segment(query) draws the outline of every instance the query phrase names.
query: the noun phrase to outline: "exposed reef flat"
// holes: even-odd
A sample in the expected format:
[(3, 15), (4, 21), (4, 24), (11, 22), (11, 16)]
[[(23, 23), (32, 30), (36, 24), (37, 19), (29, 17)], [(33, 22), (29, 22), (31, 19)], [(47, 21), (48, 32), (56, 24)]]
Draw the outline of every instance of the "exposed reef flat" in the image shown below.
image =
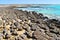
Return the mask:
[(49, 19), (49, 18), (44, 16), (43, 14), (39, 13), (39, 14), (33, 11), (29, 11), (29, 12), (15, 9), (7, 8), (0, 8), (0, 40), (60, 40), (60, 21), (55, 19)]

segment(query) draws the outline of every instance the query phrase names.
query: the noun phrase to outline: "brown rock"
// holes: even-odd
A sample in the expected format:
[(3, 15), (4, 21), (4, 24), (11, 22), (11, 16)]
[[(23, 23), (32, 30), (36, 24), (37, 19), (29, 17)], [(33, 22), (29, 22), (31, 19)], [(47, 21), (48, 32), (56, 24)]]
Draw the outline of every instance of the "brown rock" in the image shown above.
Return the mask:
[(46, 35), (37, 30), (37, 31), (34, 32), (33, 35), (37, 40), (48, 40), (49, 37)]

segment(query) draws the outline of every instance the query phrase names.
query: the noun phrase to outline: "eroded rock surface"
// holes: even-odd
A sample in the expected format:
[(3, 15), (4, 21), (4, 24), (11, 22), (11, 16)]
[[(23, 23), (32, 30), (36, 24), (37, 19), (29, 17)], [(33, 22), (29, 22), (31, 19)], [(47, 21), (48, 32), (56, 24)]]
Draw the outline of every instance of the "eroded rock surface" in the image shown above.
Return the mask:
[(41, 13), (39, 13), (39, 14), (33, 11), (31, 11), (29, 12), (20, 10), (7, 8), (0, 8), (0, 40), (60, 40), (60, 21), (55, 19), (50, 19), (47, 17), (46, 17)]

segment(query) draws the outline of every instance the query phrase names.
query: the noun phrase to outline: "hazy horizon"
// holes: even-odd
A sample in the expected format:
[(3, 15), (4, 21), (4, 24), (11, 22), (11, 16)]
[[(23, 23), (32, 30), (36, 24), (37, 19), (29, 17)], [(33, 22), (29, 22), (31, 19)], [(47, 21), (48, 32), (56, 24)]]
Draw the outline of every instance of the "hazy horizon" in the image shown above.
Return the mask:
[(60, 0), (0, 0), (0, 4), (60, 4)]

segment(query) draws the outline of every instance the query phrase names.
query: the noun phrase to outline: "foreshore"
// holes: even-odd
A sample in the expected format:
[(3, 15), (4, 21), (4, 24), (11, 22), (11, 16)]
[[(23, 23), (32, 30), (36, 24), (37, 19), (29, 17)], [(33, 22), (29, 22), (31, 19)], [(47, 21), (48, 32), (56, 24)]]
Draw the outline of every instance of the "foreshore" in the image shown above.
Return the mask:
[(55, 19), (50, 19), (42, 14), (43, 13), (39, 13), (39, 14), (33, 11), (28, 11), (30, 12), (21, 10), (9, 8), (0, 8), (0, 40), (60, 40), (60, 21)]

